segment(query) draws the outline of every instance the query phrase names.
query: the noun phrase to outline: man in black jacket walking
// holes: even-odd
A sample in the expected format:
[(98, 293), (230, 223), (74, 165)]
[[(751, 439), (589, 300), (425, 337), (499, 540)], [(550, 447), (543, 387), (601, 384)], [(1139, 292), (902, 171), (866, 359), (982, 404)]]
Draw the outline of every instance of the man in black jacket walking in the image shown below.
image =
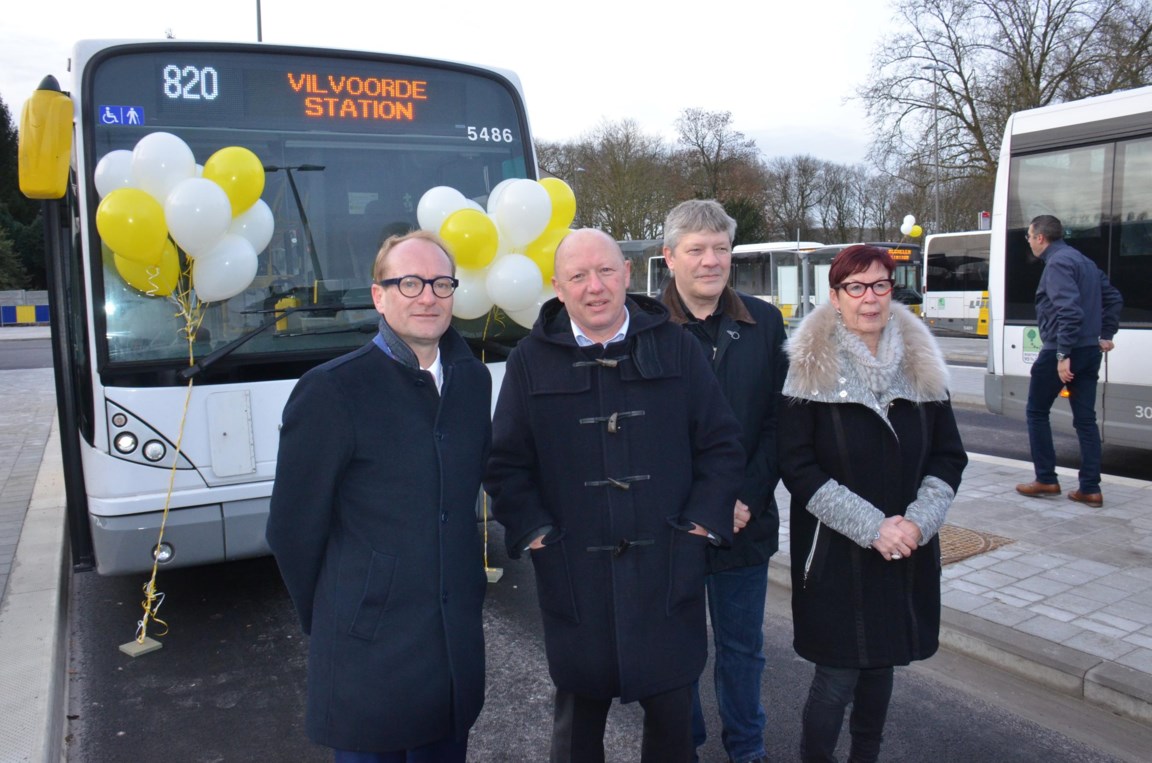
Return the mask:
[[(766, 753), (764, 742), (765, 714), (759, 695), (764, 662), (762, 630), (770, 556), (778, 549), (778, 511), (773, 494), (778, 481), (776, 462), (776, 405), (787, 371), (787, 356), (782, 347), (786, 337), (779, 309), (760, 299), (738, 293), (728, 285), (736, 223), (715, 200), (689, 200), (672, 209), (665, 222), (663, 254), (674, 279), (662, 295), (672, 319), (700, 341), (710, 359), (725, 396), (741, 424), (746, 463), (733, 514), (734, 541), (732, 547), (708, 549), (707, 597), (715, 648), (714, 676), (725, 750), (733, 763), (764, 760)], [(706, 728), (697, 691), (694, 686), (693, 739), (697, 748), (706, 741)]]

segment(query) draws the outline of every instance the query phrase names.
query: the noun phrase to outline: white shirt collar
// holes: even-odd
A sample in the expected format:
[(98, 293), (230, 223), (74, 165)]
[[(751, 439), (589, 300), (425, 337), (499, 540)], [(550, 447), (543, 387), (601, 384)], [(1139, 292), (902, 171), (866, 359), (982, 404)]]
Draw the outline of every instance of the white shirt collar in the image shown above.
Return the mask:
[[(574, 336), (578, 345), (582, 347), (590, 346), (601, 343), (594, 341), (588, 337), (575, 321), (570, 321)], [(624, 321), (620, 329), (613, 337), (603, 344), (605, 345), (624, 340), (630, 325), (630, 314), (626, 307)]]
[(441, 360), (441, 355), (438, 347), (437, 352), (433, 361), (428, 368), (421, 368), (433, 375), (438, 391), (442, 391), (443, 377), (443, 368)]

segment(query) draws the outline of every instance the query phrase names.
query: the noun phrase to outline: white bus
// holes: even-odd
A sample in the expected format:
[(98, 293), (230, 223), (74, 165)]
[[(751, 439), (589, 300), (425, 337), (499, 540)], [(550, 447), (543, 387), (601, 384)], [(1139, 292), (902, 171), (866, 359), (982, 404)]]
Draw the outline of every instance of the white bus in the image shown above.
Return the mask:
[[(985, 379), (986, 406), (992, 412), (1024, 419), (1031, 365), (1041, 346), (1035, 318), (1034, 296), (1042, 266), (1031, 254), (1024, 235), (1031, 220), (1039, 214), (1053, 214), (1064, 223), (1066, 241), (1100, 265), (1124, 296), (1124, 309), (1114, 351), (1107, 354), (1101, 368), (1096, 407), (1104, 442), (1142, 448), (1152, 447), (1152, 86), (1017, 113), (1008, 118), (996, 182), (991, 234), (989, 288), (991, 317), (988, 373)], [(1071, 413), (1065, 401), (1058, 401), (1052, 416), (1054, 428), (1072, 432)]]
[[(169, 40), (159, 42), (81, 41), (70, 58), (74, 85), (61, 133), (72, 135), (70, 179), (62, 199), (45, 201), (54, 352), (74, 566), (111, 574), (150, 570), (154, 553), (167, 566), (188, 566), (267, 554), (264, 529), (276, 460), (281, 409), (302, 372), (370, 341), (378, 326), (369, 291), (372, 262), (383, 235), (418, 227), (417, 206), (426, 190), (445, 185), (480, 203), (505, 178), (537, 178), (537, 167), (519, 80), (510, 72), (438, 60), (329, 49)], [(171, 132), (190, 147), (198, 163), (225, 147), (246, 147), (262, 162), (266, 180), (261, 198), (272, 211), (272, 242), (259, 254), (256, 277), (245, 291), (209, 305), (194, 341), (194, 367), (172, 300), (145, 295), (117, 273), (97, 228), (96, 167), (110, 151), (134, 149), (143, 136)], [(456, 324), (486, 360), (501, 360), (525, 331), (509, 321), (495, 328), (481, 320)], [(54, 140), (21, 133), (21, 169), (38, 161), (36, 146), (51, 154)], [(156, 542), (168, 504), (162, 547)], [(56, 133), (60, 123), (35, 126)]]
[(927, 235), (924, 246), (924, 273), (923, 294), (924, 318), (930, 327), (966, 333), (983, 335), (987, 333), (987, 324), (981, 325), (979, 319), (988, 285), (990, 231), (964, 232)]
[[(799, 301), (802, 288), (801, 255), (825, 246), (819, 242), (793, 241), (789, 242), (769, 242), (737, 245), (733, 248), (729, 284), (744, 293), (757, 296), (778, 306), (786, 318), (791, 316)], [(650, 296), (658, 295), (670, 280), (670, 275), (662, 254), (662, 240), (639, 242), (620, 242), (627, 256), (636, 252), (644, 258), (646, 293)], [(634, 276), (640, 263), (634, 261), (632, 268)]]

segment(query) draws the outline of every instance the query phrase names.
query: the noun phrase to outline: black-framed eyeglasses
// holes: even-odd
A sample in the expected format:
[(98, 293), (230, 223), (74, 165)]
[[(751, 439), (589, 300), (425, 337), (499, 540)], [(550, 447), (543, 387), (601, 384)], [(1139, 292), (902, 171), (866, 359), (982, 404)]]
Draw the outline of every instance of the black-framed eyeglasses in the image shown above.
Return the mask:
[(451, 296), (459, 285), (459, 279), (448, 276), (440, 276), (430, 279), (426, 279), (416, 275), (407, 275), (399, 277), (386, 279), (378, 281), (378, 285), (385, 288), (394, 285), (403, 296), (410, 298), (418, 298), (423, 292), (426, 285), (431, 285), (433, 294), (438, 298), (447, 298)]
[(891, 292), (894, 287), (895, 283), (894, 279), (883, 279), (871, 283), (857, 282), (845, 282), (840, 284), (835, 287), (837, 289), (842, 289), (850, 296), (854, 298), (859, 298), (863, 296), (870, 287), (876, 296), (883, 296)]

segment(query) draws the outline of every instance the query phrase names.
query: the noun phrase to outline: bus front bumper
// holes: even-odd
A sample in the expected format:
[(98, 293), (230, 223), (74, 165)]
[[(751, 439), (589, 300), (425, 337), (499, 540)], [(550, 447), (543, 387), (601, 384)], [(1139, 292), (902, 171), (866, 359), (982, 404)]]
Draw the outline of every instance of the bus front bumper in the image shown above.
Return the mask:
[[(264, 538), (268, 511), (268, 498), (263, 498), (170, 510), (165, 523), (162, 511), (123, 516), (105, 516), (89, 515), (97, 570), (102, 575), (117, 575), (150, 571), (153, 563), (153, 555), (159, 543), (166, 558), (160, 565), (166, 568), (185, 567), (267, 555), (270, 551)], [(164, 527), (162, 539), (160, 533), (162, 523)]]

